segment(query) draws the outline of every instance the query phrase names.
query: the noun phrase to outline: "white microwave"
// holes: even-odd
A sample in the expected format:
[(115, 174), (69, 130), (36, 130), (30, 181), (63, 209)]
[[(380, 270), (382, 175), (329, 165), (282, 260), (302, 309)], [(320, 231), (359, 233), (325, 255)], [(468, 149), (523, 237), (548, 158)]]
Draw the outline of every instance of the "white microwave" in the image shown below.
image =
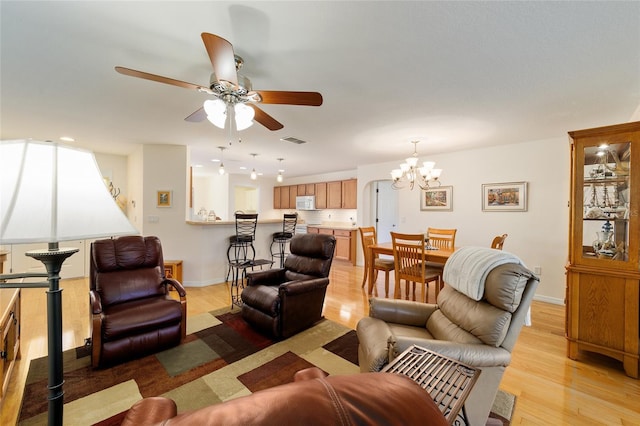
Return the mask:
[(315, 196), (297, 196), (296, 199), (296, 209), (299, 210), (315, 210)]

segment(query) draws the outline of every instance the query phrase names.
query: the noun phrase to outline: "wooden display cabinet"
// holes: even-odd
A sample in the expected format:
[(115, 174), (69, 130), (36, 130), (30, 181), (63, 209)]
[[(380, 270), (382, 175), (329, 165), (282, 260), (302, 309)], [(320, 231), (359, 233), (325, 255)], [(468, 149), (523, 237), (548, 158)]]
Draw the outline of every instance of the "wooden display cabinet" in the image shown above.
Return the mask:
[(567, 352), (569, 358), (578, 359), (580, 350), (596, 352), (621, 361), (627, 375), (639, 378), (640, 318), (640, 265), (639, 261), (640, 227), (639, 217), (640, 199), (640, 121), (599, 128), (569, 132), (571, 147), (571, 186), (569, 244), (569, 261), (567, 265), (566, 301), (566, 336), (568, 341)]

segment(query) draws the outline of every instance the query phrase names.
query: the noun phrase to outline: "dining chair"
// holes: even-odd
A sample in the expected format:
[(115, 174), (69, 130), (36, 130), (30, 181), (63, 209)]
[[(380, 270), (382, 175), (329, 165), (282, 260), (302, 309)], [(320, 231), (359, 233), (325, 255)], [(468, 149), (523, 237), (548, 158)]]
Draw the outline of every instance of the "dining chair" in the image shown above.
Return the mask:
[[(377, 255), (372, 259), (368, 247), (377, 244), (377, 239), (375, 227), (359, 227), (365, 263), (364, 268), (364, 275), (362, 283), (362, 289), (367, 282), (368, 274), (372, 260), (375, 274), (372, 281), (374, 284), (377, 279), (377, 275), (378, 271), (385, 271), (385, 297), (389, 297), (389, 272), (394, 270), (394, 259), (380, 257)], [(371, 294), (373, 290), (373, 285), (368, 288), (368, 294)]]
[(429, 282), (436, 281), (436, 291), (439, 291), (442, 270), (427, 266), (425, 244), (425, 239), (423, 234), (404, 234), (391, 232), (392, 243), (394, 256), (396, 288), (399, 291), (401, 280), (405, 279), (405, 289), (406, 299), (409, 299), (409, 283), (413, 283), (413, 300), (416, 300), (415, 293), (416, 283), (422, 284), (423, 302), (428, 303), (429, 299)]
[(455, 238), (457, 229), (440, 229), (428, 227), (427, 232), (427, 237), (429, 241), (429, 245), (441, 249), (448, 249), (453, 250), (455, 246)]
[[(455, 238), (457, 229), (441, 229), (428, 227), (427, 234), (428, 244), (439, 249), (454, 250), (455, 246)], [(436, 289), (436, 299), (443, 284), (442, 276), (444, 265), (437, 263), (428, 261), (426, 266), (440, 270), (440, 274), (441, 274), (439, 283)]]
[(491, 244), (491, 248), (502, 250), (506, 237), (507, 239), (508, 234), (505, 233), (494, 238)]

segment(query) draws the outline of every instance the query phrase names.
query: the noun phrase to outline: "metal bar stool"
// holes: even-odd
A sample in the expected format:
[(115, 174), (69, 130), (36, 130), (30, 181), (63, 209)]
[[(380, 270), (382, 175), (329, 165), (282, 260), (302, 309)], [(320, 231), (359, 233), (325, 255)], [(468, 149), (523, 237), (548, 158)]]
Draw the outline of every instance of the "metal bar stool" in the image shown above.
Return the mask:
[[(256, 230), (258, 214), (235, 213), (236, 227), (236, 234), (229, 237), (230, 244), (227, 251), (227, 255), (229, 266), (226, 278), (228, 282), (231, 271), (231, 263), (240, 261), (253, 260), (255, 259), (255, 249), (253, 245)], [(251, 249), (252, 254), (250, 259), (248, 259), (248, 250)]]
[[(295, 227), (296, 229), (298, 214), (284, 214), (283, 221), (283, 228), (282, 232), (274, 232), (270, 249), (272, 262), (273, 262), (275, 257), (280, 258), (280, 268), (284, 268), (284, 262), (286, 255), (286, 245), (291, 239), (295, 233)], [(274, 244), (276, 247), (277, 251), (274, 251)]]

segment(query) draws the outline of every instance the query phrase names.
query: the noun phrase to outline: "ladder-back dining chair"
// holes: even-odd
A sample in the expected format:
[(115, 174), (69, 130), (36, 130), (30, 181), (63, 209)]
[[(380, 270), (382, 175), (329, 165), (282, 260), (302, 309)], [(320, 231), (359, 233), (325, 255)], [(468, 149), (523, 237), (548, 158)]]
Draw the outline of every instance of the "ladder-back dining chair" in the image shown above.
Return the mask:
[(494, 238), (491, 244), (491, 248), (502, 250), (503, 248), (504, 243), (508, 235), (508, 234), (505, 233)]
[[(385, 297), (389, 297), (389, 279), (390, 271), (394, 271), (394, 259), (386, 258), (377, 256), (372, 259), (368, 247), (377, 244), (377, 239), (375, 227), (358, 227), (360, 233), (364, 257), (365, 262), (364, 269), (364, 275), (362, 283), (362, 289), (367, 282), (368, 274), (372, 261), (375, 275), (372, 280), (372, 283), (376, 283), (378, 271), (385, 271)], [(368, 288), (368, 294), (372, 294), (374, 284)]]
[(423, 302), (428, 303), (429, 299), (429, 295), (428, 291), (430, 282), (436, 281), (436, 291), (440, 289), (441, 273), (440, 269), (427, 266), (426, 262), (425, 239), (423, 234), (403, 234), (391, 232), (392, 243), (394, 256), (395, 270), (396, 290), (400, 292), (401, 280), (405, 280), (405, 289), (406, 299), (409, 299), (409, 283), (413, 283), (413, 300), (415, 300), (415, 293), (416, 283), (420, 283), (422, 287), (423, 297)]
[(430, 246), (435, 247), (439, 249), (444, 249), (453, 250), (455, 246), (455, 238), (457, 229), (440, 229), (428, 227), (427, 232), (427, 236)]
[[(455, 246), (455, 238), (457, 229), (441, 229), (428, 227), (427, 232), (427, 237), (429, 246), (439, 248), (437, 249), (454, 250)], [(439, 269), (441, 274), (439, 283), (436, 289), (436, 299), (443, 284), (442, 276), (444, 264), (441, 264), (433, 262), (427, 262), (427, 266), (435, 269)]]

